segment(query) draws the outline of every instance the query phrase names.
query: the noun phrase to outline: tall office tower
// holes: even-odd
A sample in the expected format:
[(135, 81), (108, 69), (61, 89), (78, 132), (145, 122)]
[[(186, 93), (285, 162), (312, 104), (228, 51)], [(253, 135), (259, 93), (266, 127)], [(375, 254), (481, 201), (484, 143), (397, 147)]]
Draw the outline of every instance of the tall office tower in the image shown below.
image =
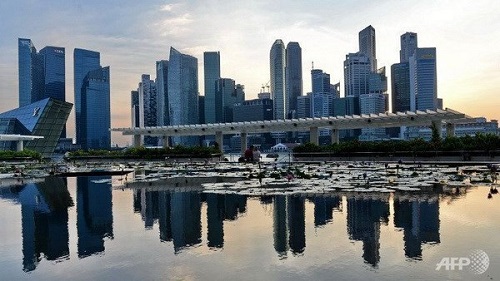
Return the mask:
[(271, 94), (273, 99), (274, 113), (274, 119), (277, 120), (286, 119), (286, 114), (288, 111), (288, 100), (285, 95), (285, 90), (286, 85), (285, 72), (286, 61), (285, 57), (285, 45), (281, 39), (277, 39), (272, 46), (270, 53), (270, 78)]
[[(65, 49), (61, 47), (56, 47), (48, 46), (44, 48), (37, 53), (36, 49), (30, 39), (18, 38), (18, 45), (19, 79), (19, 103), (21, 107), (32, 103), (41, 100), (51, 97), (65, 102)], [(60, 137), (66, 137), (65, 126)]]
[[(139, 97), (140, 123), (140, 127), (158, 126), (157, 119), (157, 96), (156, 85), (154, 81), (150, 79), (150, 75), (144, 73), (141, 77), (141, 81), (138, 86)], [(158, 137), (144, 136), (144, 145), (156, 146), (158, 145), (157, 138)]]
[(98, 69), (88, 72), (83, 81), (81, 95), (81, 104), (80, 125), (80, 130), (81, 144), (83, 149), (109, 149), (111, 146), (111, 138), (110, 129), (111, 125), (110, 100), (110, 71), (109, 67), (103, 67)]
[(158, 126), (162, 126), (169, 125), (168, 106), (168, 60), (161, 60), (156, 62), (156, 79), (155, 84), (156, 82), (157, 98), (157, 122)]
[(215, 96), (215, 85), (217, 80), (221, 78), (220, 69), (220, 52), (204, 52), (204, 81), (205, 109), (205, 123), (216, 123)]
[(345, 92), (345, 97), (358, 97), (362, 94), (367, 94), (369, 91), (369, 75), (371, 67), (370, 60), (365, 54), (359, 52), (357, 53), (350, 53), (346, 55), (346, 59), (344, 62), (344, 70)]
[(324, 72), (320, 69), (312, 69), (311, 72), (312, 89), (312, 93), (326, 93), (331, 91), (330, 87), (330, 74)]
[(400, 39), (401, 43), (400, 58), (400, 63), (408, 62), (410, 57), (414, 54), (415, 51), (418, 47), (418, 42), (417, 33), (409, 32), (404, 33), (406, 34), (401, 35)]
[[(198, 63), (196, 58), (179, 52), (175, 48), (171, 47), (170, 52), (169, 66), (168, 85), (169, 112), (171, 125), (181, 125), (196, 124), (199, 122), (198, 85)], [(176, 144), (190, 145), (192, 146), (199, 145), (199, 137), (174, 137), (172, 141)]]
[(288, 100), (288, 118), (295, 118), (297, 109), (297, 97), (302, 96), (303, 85), (302, 74), (302, 59), (301, 48), (298, 42), (288, 42), (286, 49), (286, 96)]
[(131, 91), (131, 118), (132, 116), (131, 123), (131, 127), (135, 128), (140, 127), (140, 111), (141, 113), (139, 102), (139, 92), (137, 91)]
[(392, 113), (409, 111), (411, 109), (410, 104), (410, 81), (409, 62), (402, 62), (391, 65), (391, 78), (392, 100)]
[(234, 80), (229, 78), (221, 78), (216, 81), (215, 86), (215, 110), (216, 116), (215, 123), (225, 123), (233, 121), (233, 112), (234, 104), (241, 103), (245, 100), (244, 87), (239, 84), (236, 85)]
[(297, 118), (310, 118), (311, 116), (311, 101), (312, 93), (307, 93), (307, 95), (297, 97)]
[(43, 59), (39, 56), (35, 47), (30, 39), (18, 38), (18, 54), (19, 76), (18, 75), (19, 83), (19, 108), (30, 104), (36, 100), (31, 97), (42, 97), (44, 92)]
[(370, 69), (371, 71), (375, 71), (377, 70), (376, 47), (375, 34), (375, 30), (371, 25), (359, 32), (359, 52), (366, 55), (369, 59), (370, 63)]
[(82, 135), (81, 131), (86, 125), (81, 118), (83, 101), (82, 100), (82, 87), (85, 78), (89, 72), (101, 68), (100, 61), (100, 53), (94, 51), (76, 48), (75, 48), (73, 53), (74, 65), (74, 92), (75, 114), (75, 120), (76, 142), (78, 144), (82, 144), (85, 140)]
[(424, 110), (428, 109), (433, 110), (437, 109), (438, 105), (437, 90), (436, 52), (436, 48), (417, 48), (413, 56), (410, 57), (409, 62), (410, 86), (410, 102), (411, 110)]

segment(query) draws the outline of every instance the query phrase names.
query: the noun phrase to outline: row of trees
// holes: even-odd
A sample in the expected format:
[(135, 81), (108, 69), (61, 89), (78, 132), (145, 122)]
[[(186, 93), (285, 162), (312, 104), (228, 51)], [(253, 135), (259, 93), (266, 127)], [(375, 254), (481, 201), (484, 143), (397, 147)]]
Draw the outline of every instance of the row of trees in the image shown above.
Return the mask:
[(320, 146), (309, 143), (295, 147), (293, 151), (297, 153), (314, 152), (327, 152), (331, 153), (348, 152), (413, 152), (436, 151), (485, 151), (500, 150), (500, 136), (489, 134), (478, 134), (474, 136), (456, 137), (447, 137), (443, 139), (433, 136), (432, 141), (426, 141), (422, 139), (416, 139), (407, 141), (399, 140), (365, 142), (361, 142), (356, 140), (343, 142), (335, 144)]
[(181, 157), (204, 158), (211, 157), (215, 155), (220, 155), (220, 152), (214, 147), (196, 147), (174, 146), (176, 147), (164, 148), (146, 148), (144, 147), (130, 148), (123, 150), (116, 150), (112, 151), (104, 150), (87, 150), (89, 151), (79, 150), (74, 152), (70, 152), (68, 156), (69, 158), (88, 157), (117, 158), (146, 159), (162, 159), (166, 157)]
[(42, 159), (41, 154), (35, 151), (30, 150), (16, 151), (12, 151), (8, 150), (6, 151), (0, 151), (0, 160), (4, 160), (23, 159), (29, 159), (40, 160)]

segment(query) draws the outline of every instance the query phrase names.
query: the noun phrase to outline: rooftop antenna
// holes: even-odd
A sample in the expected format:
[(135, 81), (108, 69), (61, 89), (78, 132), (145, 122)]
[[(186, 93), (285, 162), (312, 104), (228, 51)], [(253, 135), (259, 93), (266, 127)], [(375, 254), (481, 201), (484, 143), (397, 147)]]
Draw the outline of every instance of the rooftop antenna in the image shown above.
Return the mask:
[(314, 69), (314, 61), (312, 61), (312, 69)]

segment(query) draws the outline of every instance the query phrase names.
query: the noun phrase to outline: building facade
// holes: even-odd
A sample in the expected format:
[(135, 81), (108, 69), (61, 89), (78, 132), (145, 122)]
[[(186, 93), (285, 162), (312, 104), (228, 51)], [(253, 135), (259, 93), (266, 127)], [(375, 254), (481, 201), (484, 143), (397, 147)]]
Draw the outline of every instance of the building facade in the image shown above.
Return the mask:
[(434, 110), (438, 108), (437, 87), (437, 81), (436, 48), (417, 48), (409, 60), (410, 88), (410, 98), (411, 110), (428, 110), (426, 109)]
[[(198, 85), (198, 62), (196, 58), (179, 52), (176, 48), (171, 47), (170, 51), (169, 62), (168, 91), (170, 125), (177, 125), (196, 124), (199, 122)], [(174, 144), (181, 144), (191, 146), (199, 145), (199, 137), (173, 137)]]
[[(26, 149), (33, 150), (41, 153), (42, 157), (50, 157), (54, 151), (62, 131), (72, 108), (72, 104), (67, 102), (51, 98), (47, 98), (28, 105), (0, 114), (0, 134), (18, 134), (38, 136), (43, 136), (43, 138), (25, 142), (24, 147)], [(12, 144), (6, 143), (2, 148), (10, 150)]]
[(369, 60), (370, 64), (370, 70), (374, 72), (375, 71), (377, 70), (376, 48), (375, 31), (375, 30), (371, 25), (360, 31), (358, 35), (359, 37), (359, 52), (367, 56)]
[[(139, 112), (140, 110), (139, 123), (140, 127), (149, 127), (158, 126), (157, 113), (157, 96), (156, 83), (150, 79), (150, 74), (143, 74), (141, 77), (141, 81), (138, 86), (139, 100)], [(149, 146), (158, 146), (158, 137), (144, 136), (144, 145)]]
[(220, 59), (220, 52), (204, 52), (204, 85), (205, 107), (205, 116), (204, 118), (206, 123), (216, 123), (216, 105), (215, 96), (216, 82), (221, 78)]
[(345, 92), (345, 97), (358, 97), (362, 94), (367, 94), (369, 91), (369, 75), (371, 71), (371, 66), (369, 57), (364, 54), (359, 52), (360, 53), (350, 53), (346, 55), (346, 59), (344, 62), (344, 70)]
[(271, 93), (273, 100), (273, 105), (274, 119), (277, 120), (286, 119), (286, 114), (288, 111), (288, 100), (285, 95), (286, 87), (286, 78), (285, 72), (286, 62), (285, 45), (281, 39), (277, 39), (272, 46), (270, 53), (270, 81)]
[(102, 67), (88, 72), (83, 81), (81, 96), (80, 135), (80, 144), (83, 149), (111, 149), (111, 135), (110, 131), (111, 125), (110, 94), (110, 67)]
[(415, 53), (415, 51), (418, 47), (418, 40), (417, 33), (411, 32), (406, 32), (405, 34), (401, 35), (400, 40), (401, 47), (400, 52), (400, 63), (408, 62), (410, 57)]
[(298, 42), (288, 42), (286, 49), (286, 73), (285, 77), (286, 83), (286, 96), (288, 100), (288, 114), (287, 118), (296, 118), (297, 112), (297, 98), (302, 95), (303, 88), (302, 69), (302, 51), (300, 46)]
[(157, 100), (157, 110), (156, 108), (157, 116), (157, 120), (158, 126), (165, 126), (170, 124), (168, 112), (168, 60), (161, 60), (156, 62), (156, 77), (155, 84), (156, 82)]

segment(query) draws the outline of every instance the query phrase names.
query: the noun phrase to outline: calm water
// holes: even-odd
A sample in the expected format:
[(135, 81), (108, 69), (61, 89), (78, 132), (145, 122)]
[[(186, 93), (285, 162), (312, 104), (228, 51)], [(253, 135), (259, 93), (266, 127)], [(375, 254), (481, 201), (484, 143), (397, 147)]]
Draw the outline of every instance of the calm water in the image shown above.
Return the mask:
[[(311, 196), (287, 196), (249, 197), (238, 195), (204, 194), (199, 192), (165, 188), (159, 191), (119, 189), (120, 178), (113, 178), (113, 184), (92, 182), (111, 177), (82, 177), (69, 179), (49, 178), (39, 183), (0, 188), (0, 280), (171, 280), (454, 280), (500, 280), (500, 194), (488, 199), (489, 186), (472, 188), (451, 194), (402, 195), (396, 194), (335, 194)], [(473, 250), (483, 250), (489, 256), (490, 266), (485, 273), (477, 275), (468, 268), (436, 271), (436, 265), (445, 257), (468, 257)]]

